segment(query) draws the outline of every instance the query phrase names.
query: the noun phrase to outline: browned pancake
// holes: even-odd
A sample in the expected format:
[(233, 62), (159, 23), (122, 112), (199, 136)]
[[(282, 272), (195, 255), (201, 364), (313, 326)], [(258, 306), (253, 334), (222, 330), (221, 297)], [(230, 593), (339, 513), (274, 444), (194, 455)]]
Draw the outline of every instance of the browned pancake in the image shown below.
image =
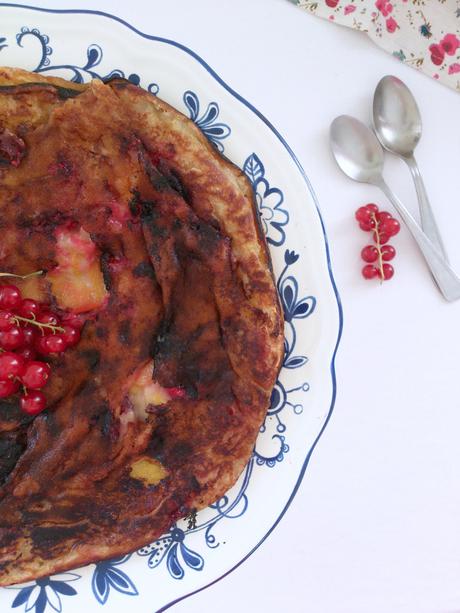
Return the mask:
[(85, 323), (79, 346), (52, 360), (52, 375), (45, 389), (49, 408), (34, 420), (20, 413), (16, 398), (0, 402), (0, 586), (47, 575), (135, 550), (160, 536), (176, 520), (217, 500), (232, 486), (246, 464), (267, 409), (283, 353), (283, 322), (265, 241), (261, 233), (251, 187), (240, 169), (221, 156), (190, 120), (154, 96), (123, 80), (81, 86), (13, 69), (0, 69), (0, 270), (21, 274), (44, 269), (45, 276), (21, 284), (23, 294), (50, 303), (54, 308), (82, 313)]

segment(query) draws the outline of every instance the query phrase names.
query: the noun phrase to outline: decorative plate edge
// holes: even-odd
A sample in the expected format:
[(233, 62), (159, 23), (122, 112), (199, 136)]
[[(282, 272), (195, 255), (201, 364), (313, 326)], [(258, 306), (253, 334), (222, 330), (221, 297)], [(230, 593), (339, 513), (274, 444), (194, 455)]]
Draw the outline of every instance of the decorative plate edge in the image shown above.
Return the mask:
[(17, 8), (55, 14), (84, 14), (100, 16), (116, 21), (144, 39), (161, 42), (177, 48), (185, 52), (199, 62), (204, 69), (227, 91), (256, 115), (272, 132), (285, 148), (297, 167), (312, 197), (321, 226), (325, 250), (327, 268), (337, 306), (338, 322), (338, 332), (331, 359), (330, 368), (332, 391), (330, 406), (324, 422), (318, 434), (308, 452), (292, 492), (277, 519), (260, 541), (236, 564), (221, 576), (201, 587), (177, 598), (158, 609), (155, 613), (162, 613), (179, 602), (208, 588), (223, 579), (244, 563), (265, 541), (279, 524), (297, 493), (313, 453), (329, 422), (333, 412), (337, 395), (337, 382), (335, 366), (335, 362), (342, 335), (344, 322), (342, 303), (333, 272), (329, 245), (323, 219), (320, 210), (318, 200), (309, 179), (296, 155), (282, 135), (265, 116), (240, 94), (226, 83), (210, 65), (195, 52), (186, 46), (170, 39), (144, 33), (123, 19), (119, 17), (103, 11), (84, 9), (53, 9), (21, 4), (0, 2), (0, 7)]

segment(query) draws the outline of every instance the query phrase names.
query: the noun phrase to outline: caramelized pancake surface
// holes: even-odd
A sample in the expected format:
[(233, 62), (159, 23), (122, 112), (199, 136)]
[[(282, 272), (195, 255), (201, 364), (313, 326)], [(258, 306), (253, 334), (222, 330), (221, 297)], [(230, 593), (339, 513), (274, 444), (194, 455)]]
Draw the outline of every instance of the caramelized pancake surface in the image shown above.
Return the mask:
[(215, 501), (231, 487), (246, 464), (267, 409), (283, 354), (283, 322), (265, 241), (261, 234), (250, 184), (241, 171), (221, 156), (192, 122), (159, 99), (124, 81), (80, 85), (6, 68), (0, 70), (0, 270), (21, 274), (44, 269), (45, 276), (22, 284), (23, 293), (85, 318), (79, 346), (52, 360), (52, 375), (45, 389), (49, 408), (34, 420), (20, 413), (15, 399), (0, 402), (0, 586), (47, 575), (135, 550), (160, 536), (176, 520)]

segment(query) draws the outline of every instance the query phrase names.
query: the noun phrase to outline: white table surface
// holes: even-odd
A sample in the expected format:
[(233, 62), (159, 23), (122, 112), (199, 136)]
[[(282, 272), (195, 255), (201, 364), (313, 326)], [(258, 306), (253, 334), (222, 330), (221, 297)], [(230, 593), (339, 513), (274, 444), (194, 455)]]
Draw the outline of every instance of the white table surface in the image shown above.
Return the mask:
[[(460, 605), (460, 303), (446, 304), (437, 292), (409, 234), (403, 229), (394, 242), (398, 252), (395, 279), (381, 286), (361, 279), (359, 252), (366, 240), (353, 219), (355, 208), (371, 200), (388, 209), (384, 196), (371, 187), (353, 183), (340, 174), (330, 156), (327, 141), (328, 125), (337, 114), (348, 113), (368, 120), (373, 89), (382, 75), (395, 74), (404, 80), (416, 95), (424, 120), (424, 135), (416, 153), (453, 266), (460, 271), (460, 96), (378, 50), (365, 36), (319, 20), (283, 0), (160, 0), (119, 2), (79, 0), (41, 1), (40, 5), (52, 8), (92, 8), (114, 13), (145, 32), (178, 40), (197, 52), (231, 85), (272, 121), (295, 151), (309, 176), (318, 197), (329, 238), (335, 275), (344, 308), (345, 326), (337, 360), (338, 394), (334, 415), (313, 456), (299, 492), (278, 528), (247, 562), (216, 585), (174, 606), (176, 613), (279, 611), (299, 613), (459, 613)], [(415, 195), (408, 171), (402, 162), (388, 158), (386, 177), (406, 204), (415, 211)]]

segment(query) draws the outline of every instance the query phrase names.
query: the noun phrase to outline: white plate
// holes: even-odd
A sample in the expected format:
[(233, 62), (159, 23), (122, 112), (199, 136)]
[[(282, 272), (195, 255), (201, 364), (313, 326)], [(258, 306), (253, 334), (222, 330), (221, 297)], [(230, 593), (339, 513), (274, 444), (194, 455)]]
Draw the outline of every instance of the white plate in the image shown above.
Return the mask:
[(130, 555), (21, 586), (0, 590), (0, 610), (38, 613), (98, 610), (101, 603), (107, 613), (121, 612), (132, 606), (141, 613), (161, 610), (222, 578), (245, 560), (261, 544), (279, 522), (298, 489), (311, 454), (330, 417), (335, 397), (334, 359), (342, 328), (341, 308), (330, 267), (327, 244), (312, 188), (295, 156), (280, 135), (262, 115), (232, 89), (197, 55), (177, 42), (143, 34), (113, 16), (87, 11), (54, 11), (0, 4), (0, 63), (81, 81), (116, 73), (144, 86), (192, 118), (227, 157), (245, 170), (253, 185), (270, 248), (286, 319), (286, 359), (272, 397), (272, 403), (249, 464), (234, 488), (213, 506), (199, 513), (197, 527), (189, 530), (185, 522), (179, 522), (163, 538)]

